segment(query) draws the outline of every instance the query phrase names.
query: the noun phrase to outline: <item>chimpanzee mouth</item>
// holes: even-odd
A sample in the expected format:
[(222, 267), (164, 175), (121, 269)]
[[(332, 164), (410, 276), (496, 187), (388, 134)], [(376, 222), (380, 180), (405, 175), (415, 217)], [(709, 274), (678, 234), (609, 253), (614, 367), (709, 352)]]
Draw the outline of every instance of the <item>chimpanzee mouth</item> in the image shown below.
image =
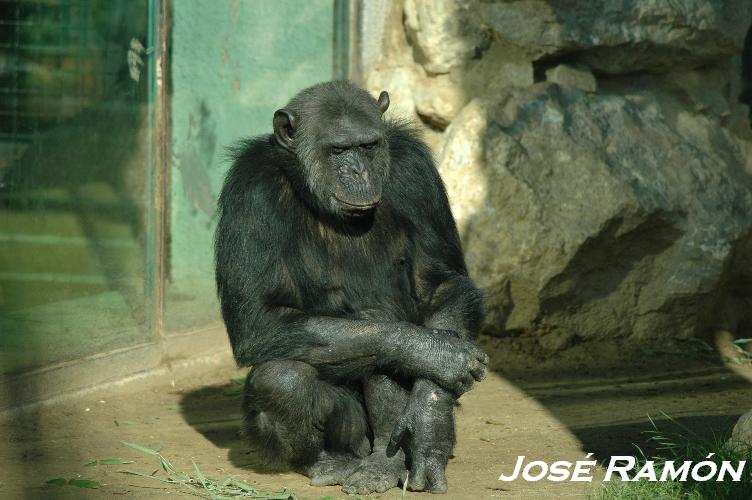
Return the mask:
[(349, 202), (344, 201), (339, 198), (335, 197), (338, 203), (342, 204), (346, 208), (350, 210), (357, 211), (365, 211), (370, 210), (376, 207), (380, 203), (380, 199), (374, 202), (362, 204), (356, 204)]

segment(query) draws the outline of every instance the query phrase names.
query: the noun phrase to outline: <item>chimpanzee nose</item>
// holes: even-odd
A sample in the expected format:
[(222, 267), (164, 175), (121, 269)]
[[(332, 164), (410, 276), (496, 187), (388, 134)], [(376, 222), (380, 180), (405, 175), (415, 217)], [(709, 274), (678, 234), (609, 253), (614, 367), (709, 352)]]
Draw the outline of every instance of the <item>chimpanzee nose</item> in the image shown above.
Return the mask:
[(366, 172), (366, 163), (360, 159), (356, 158), (350, 164), (350, 169), (353, 174), (361, 176)]

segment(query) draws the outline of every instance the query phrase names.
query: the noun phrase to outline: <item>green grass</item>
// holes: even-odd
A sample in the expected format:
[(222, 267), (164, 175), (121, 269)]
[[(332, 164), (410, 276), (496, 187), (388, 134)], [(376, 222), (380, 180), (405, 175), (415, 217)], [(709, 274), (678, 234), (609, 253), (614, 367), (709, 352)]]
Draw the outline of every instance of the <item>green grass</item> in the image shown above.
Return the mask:
[(285, 490), (271, 493), (258, 491), (252, 486), (240, 480), (230, 477), (223, 480), (212, 479), (204, 474), (193, 461), (193, 474), (177, 469), (158, 451), (134, 443), (122, 442), (126, 446), (157, 459), (164, 475), (158, 475), (154, 473), (149, 474), (135, 471), (119, 471), (125, 474), (133, 475), (179, 487), (184, 491), (199, 497), (211, 500), (249, 499), (258, 500), (296, 500), (297, 498), (294, 494)]
[(733, 347), (736, 352), (735, 356), (726, 358), (727, 361), (736, 364), (748, 364), (752, 363), (752, 342), (752, 338), (743, 338), (733, 341)]
[[(656, 477), (660, 477), (664, 462), (672, 459), (677, 467), (688, 460), (695, 464), (699, 462), (709, 460), (717, 463), (720, 471), (721, 461), (731, 461), (735, 470), (740, 460), (747, 460), (741, 482), (733, 482), (727, 474), (722, 482), (715, 481), (717, 475), (707, 481), (701, 482), (693, 480), (690, 474), (684, 482), (675, 481), (653, 482), (645, 480), (624, 482), (620, 481), (618, 475), (612, 476), (611, 481), (603, 483), (602, 490), (591, 499), (598, 500), (750, 500), (752, 496), (752, 448), (742, 448), (728, 444), (728, 435), (704, 438), (673, 419), (667, 416), (671, 430), (659, 430), (652, 420), (653, 430), (649, 431), (650, 439), (656, 446), (658, 453), (652, 458), (655, 462)], [(632, 475), (645, 463), (645, 456), (638, 462)], [(705, 458), (711, 453), (715, 454), (710, 458)]]

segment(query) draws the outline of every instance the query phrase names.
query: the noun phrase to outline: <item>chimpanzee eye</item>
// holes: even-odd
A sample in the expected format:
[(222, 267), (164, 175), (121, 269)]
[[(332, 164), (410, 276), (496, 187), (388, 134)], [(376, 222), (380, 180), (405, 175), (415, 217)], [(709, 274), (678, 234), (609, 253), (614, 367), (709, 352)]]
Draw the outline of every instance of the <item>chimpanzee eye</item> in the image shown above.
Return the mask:
[(333, 154), (338, 155), (343, 153), (348, 148), (337, 146), (332, 146), (331, 150)]
[(362, 144), (361, 143), (360, 147), (367, 150), (371, 150), (375, 148), (378, 145), (378, 141), (373, 141), (373, 142)]

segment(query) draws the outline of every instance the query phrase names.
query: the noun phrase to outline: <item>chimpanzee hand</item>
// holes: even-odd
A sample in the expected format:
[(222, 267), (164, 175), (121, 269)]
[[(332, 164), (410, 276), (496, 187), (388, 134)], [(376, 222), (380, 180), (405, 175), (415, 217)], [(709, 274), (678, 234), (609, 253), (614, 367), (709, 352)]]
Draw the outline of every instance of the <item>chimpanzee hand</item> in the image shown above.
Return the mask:
[(453, 416), (454, 397), (428, 380), (421, 379), (416, 381), (405, 411), (394, 428), (386, 452), (387, 456), (392, 456), (402, 447), (405, 452), (409, 473), (408, 478), (402, 477), (403, 483), (407, 480), (407, 488), (413, 491), (445, 492), (447, 488), (445, 469), (455, 441)]
[(486, 365), (489, 359), (487, 355), (476, 346), (472, 341), (455, 336), (442, 335), (446, 330), (433, 335), (442, 337), (442, 341), (447, 347), (442, 346), (438, 355), (427, 363), (428, 377), (444, 388), (458, 397), (469, 390), (475, 381), (480, 381), (484, 379), (487, 373)]
[(469, 390), (474, 382), (482, 380), (486, 374), (486, 365), (489, 357), (470, 341), (461, 337), (454, 331), (423, 328), (417, 330), (416, 329), (397, 330), (387, 341), (381, 357), (387, 360), (389, 365), (396, 365), (400, 371), (416, 378), (427, 378), (458, 397)]

